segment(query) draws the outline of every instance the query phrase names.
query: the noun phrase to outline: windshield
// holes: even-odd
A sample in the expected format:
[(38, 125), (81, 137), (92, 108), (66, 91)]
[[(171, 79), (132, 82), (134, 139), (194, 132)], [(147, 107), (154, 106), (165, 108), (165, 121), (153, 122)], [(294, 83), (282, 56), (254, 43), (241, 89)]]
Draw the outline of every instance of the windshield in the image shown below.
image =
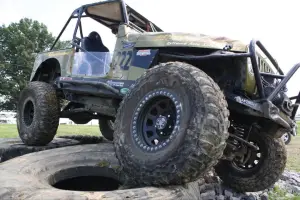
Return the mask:
[(72, 72), (73, 77), (74, 76), (84, 76), (101, 77), (106, 76), (109, 71), (111, 62), (112, 60), (112, 53), (108, 52), (76, 52), (74, 56)]

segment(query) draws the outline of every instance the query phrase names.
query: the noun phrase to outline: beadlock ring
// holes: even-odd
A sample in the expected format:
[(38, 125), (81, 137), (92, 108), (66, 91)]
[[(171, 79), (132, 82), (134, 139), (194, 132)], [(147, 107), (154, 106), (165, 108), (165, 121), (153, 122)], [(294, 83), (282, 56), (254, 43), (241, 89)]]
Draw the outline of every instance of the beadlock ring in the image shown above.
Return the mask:
[[(134, 114), (133, 119), (131, 125), (131, 134), (133, 138), (133, 140), (138, 147), (144, 151), (151, 152), (155, 152), (162, 149), (170, 144), (170, 143), (176, 136), (178, 132), (180, 126), (180, 122), (182, 110), (182, 105), (178, 97), (175, 93), (170, 91), (167, 89), (157, 89), (148, 93), (139, 101), (138, 105), (134, 111)], [(153, 147), (148, 146), (145, 141), (142, 141), (142, 136), (140, 135), (139, 134), (137, 129), (138, 121), (140, 117), (141, 111), (143, 111), (143, 106), (144, 106), (150, 101), (154, 98), (159, 96), (166, 97), (167, 97), (171, 100), (175, 107), (176, 111), (176, 119), (174, 127), (171, 134), (169, 136), (163, 143)]]

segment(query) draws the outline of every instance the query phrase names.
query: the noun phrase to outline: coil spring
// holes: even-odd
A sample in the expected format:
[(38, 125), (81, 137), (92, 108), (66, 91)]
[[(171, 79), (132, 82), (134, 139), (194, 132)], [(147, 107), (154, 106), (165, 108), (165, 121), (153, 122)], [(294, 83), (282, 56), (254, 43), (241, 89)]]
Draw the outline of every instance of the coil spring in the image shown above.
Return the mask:
[[(246, 128), (242, 125), (237, 124), (233, 122), (232, 123), (231, 128), (232, 126), (233, 130), (231, 134), (233, 134), (238, 137), (242, 139), (246, 138), (245, 137)], [(232, 138), (232, 144), (236, 146), (240, 144), (240, 142), (234, 138)]]

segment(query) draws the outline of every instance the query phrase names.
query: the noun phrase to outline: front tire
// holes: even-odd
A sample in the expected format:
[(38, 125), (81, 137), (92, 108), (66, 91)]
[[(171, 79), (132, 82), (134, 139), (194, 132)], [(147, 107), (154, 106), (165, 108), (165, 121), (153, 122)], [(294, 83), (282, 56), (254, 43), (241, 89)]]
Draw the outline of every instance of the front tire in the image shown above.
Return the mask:
[(224, 183), (226, 185), (240, 192), (252, 192), (261, 191), (270, 187), (276, 182), (278, 181), (285, 168), (286, 163), (287, 159), (287, 154), (284, 143), (281, 138), (273, 138), (265, 133), (260, 133), (259, 131), (255, 131), (250, 133), (249, 142), (252, 142), (259, 147), (258, 151), (253, 150), (248, 152), (250, 155), (245, 165), (241, 165), (233, 161), (228, 161), (222, 160), (215, 166), (215, 170), (218, 175)]
[(36, 81), (37, 82), (30, 82), (28, 86), (21, 92), (18, 104), (17, 122), (17, 126), (20, 138), (26, 145), (33, 146), (42, 146), (47, 144), (52, 141), (56, 133), (59, 123), (59, 112), (60, 114), (59, 106), (59, 102), (57, 97), (56, 92), (52, 85), (48, 84), (48, 83)]
[(227, 130), (229, 125), (228, 118), (229, 112), (227, 109), (227, 103), (222, 92), (216, 83), (205, 73), (189, 64), (177, 62), (169, 62), (171, 63), (161, 64), (148, 70), (142, 77), (137, 80), (136, 84), (124, 98), (117, 113), (115, 126), (114, 139), (114, 143), (117, 157), (123, 167), (125, 173), (133, 185), (158, 185), (181, 184), (196, 180), (216, 164), (218, 160), (223, 154), (228, 134)]

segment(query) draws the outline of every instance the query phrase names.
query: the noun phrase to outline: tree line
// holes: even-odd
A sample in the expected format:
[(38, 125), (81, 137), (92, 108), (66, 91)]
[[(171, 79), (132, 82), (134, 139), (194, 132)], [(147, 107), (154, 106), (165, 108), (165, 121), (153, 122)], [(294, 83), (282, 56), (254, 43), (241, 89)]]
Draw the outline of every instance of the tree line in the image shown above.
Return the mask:
[[(23, 18), (17, 22), (12, 23), (7, 26), (3, 25), (0, 26), (0, 111), (5, 110), (16, 111), (20, 91), (27, 85), (31, 74), (36, 54), (45, 50), (49, 50), (56, 38), (48, 30), (46, 25), (38, 21), (27, 18)], [(70, 44), (69, 41), (59, 41), (55, 48), (63, 48)]]

